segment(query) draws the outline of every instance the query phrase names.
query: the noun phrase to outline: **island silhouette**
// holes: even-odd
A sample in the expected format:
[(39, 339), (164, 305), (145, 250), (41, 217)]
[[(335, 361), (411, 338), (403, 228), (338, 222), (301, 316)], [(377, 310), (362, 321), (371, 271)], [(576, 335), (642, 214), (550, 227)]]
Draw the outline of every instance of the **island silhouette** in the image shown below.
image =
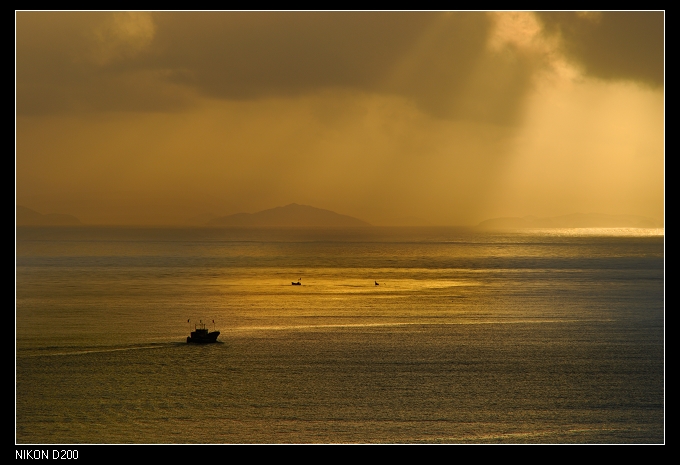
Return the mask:
[(232, 227), (370, 227), (370, 224), (362, 220), (346, 215), (339, 214), (335, 212), (306, 205), (292, 203), (288, 205), (265, 210), (254, 213), (241, 213), (215, 218), (207, 222), (207, 226)]
[(77, 226), (82, 225), (82, 222), (74, 216), (66, 214), (57, 214), (53, 213), (49, 214), (42, 214), (31, 209), (20, 205), (16, 205), (16, 226)]

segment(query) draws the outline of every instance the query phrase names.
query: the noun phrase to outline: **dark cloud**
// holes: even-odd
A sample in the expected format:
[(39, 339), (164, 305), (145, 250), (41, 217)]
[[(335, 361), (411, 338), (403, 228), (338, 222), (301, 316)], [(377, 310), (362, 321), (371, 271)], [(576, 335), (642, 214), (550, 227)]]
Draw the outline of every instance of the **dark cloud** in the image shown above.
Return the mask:
[[(158, 66), (175, 70), (174, 80), (195, 86), (210, 96), (233, 99), (245, 99), (276, 95), (293, 95), (320, 88), (349, 87), (365, 91), (390, 92), (411, 98), (425, 110), (439, 116), (450, 117), (457, 113), (457, 100), (469, 82), (471, 74), (484, 51), (490, 26), (487, 16), (481, 13), (356, 13), (233, 13), (222, 15), (207, 13), (186, 14), (166, 13), (157, 16), (159, 26), (158, 47)], [(401, 72), (401, 77), (393, 78), (394, 72)]]
[(655, 87), (664, 86), (664, 12), (596, 12), (588, 13), (566, 12), (544, 12), (538, 14), (548, 33), (560, 33), (566, 54), (575, 61), (583, 66), (585, 72), (595, 77), (612, 80), (636, 80)]
[(507, 125), (516, 121), (523, 98), (531, 87), (533, 73), (541, 63), (535, 57), (509, 45), (502, 52), (489, 50), (487, 44), (494, 27), (490, 16), (482, 12), (210, 12), (98, 13), (25, 12), (17, 14), (17, 107), (19, 115), (81, 111), (173, 111), (189, 106), (197, 94), (216, 99), (245, 100), (272, 97), (288, 97), (330, 88), (340, 88), (397, 95), (410, 100), (427, 113), (444, 119), (472, 119)]
[[(353, 88), (361, 91), (394, 93), (412, 99), (425, 111), (444, 117), (460, 116), (462, 93), (484, 49), (489, 29), (489, 20), (484, 13), (372, 12), (286, 12), (272, 13), (236, 12), (152, 13), (153, 39), (144, 47), (135, 48), (132, 40), (122, 40), (111, 31), (111, 13), (43, 13), (21, 12), (17, 14), (17, 100), (19, 114), (91, 110), (166, 111), (187, 105), (189, 90), (213, 98), (241, 100), (275, 96), (291, 96), (326, 88)], [(401, 69), (398, 79), (392, 76)]]
[(88, 13), (18, 12), (16, 16), (16, 79), (17, 113), (21, 115), (90, 111), (167, 111), (187, 105), (186, 92), (163, 83), (164, 73), (144, 65), (142, 60), (149, 57), (149, 52), (136, 53), (131, 59), (123, 53), (121, 58), (128, 58), (128, 63), (122, 67), (115, 53), (116, 46), (124, 52), (124, 44), (116, 43), (115, 38), (99, 37), (97, 32), (106, 26), (110, 15), (99, 13)]
[(316, 88), (334, 86), (368, 88), (376, 87), (391, 70), (395, 63), (438, 17), (433, 13), (268, 13), (236, 12), (223, 14), (209, 13), (163, 13), (156, 16), (159, 31), (155, 46), (158, 53), (156, 66), (177, 70), (176, 79), (198, 86), (202, 91), (212, 96), (234, 99), (246, 99), (260, 96), (294, 94)]
[[(41, 211), (71, 213), (90, 223), (171, 224), (201, 213), (223, 214), (261, 210), (295, 202), (340, 211), (369, 221), (414, 215), (440, 225), (479, 222), (486, 216), (556, 216), (585, 208), (648, 216), (663, 212), (663, 94), (656, 88), (612, 84), (599, 78), (568, 81), (574, 74), (555, 45), (561, 42), (573, 60), (598, 61), (593, 44), (604, 27), (613, 30), (608, 53), (626, 59), (635, 55), (617, 49), (623, 27), (608, 15), (543, 14), (548, 35), (532, 13), (434, 12), (321, 13), (23, 12), (16, 13), (16, 94), (17, 100), (16, 201)], [(615, 66), (602, 59), (600, 77), (656, 82), (644, 74), (650, 66)]]

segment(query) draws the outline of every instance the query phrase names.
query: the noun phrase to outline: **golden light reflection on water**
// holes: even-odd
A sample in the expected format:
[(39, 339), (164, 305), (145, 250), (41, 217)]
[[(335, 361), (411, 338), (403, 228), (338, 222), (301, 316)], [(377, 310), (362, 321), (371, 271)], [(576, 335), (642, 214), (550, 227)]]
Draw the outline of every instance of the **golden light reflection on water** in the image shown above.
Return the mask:
[(537, 228), (519, 232), (520, 234), (533, 235), (541, 235), (559, 237), (567, 236), (572, 237), (601, 236), (610, 237), (643, 237), (664, 236), (664, 228), (549, 228), (543, 229)]
[[(466, 279), (441, 279), (441, 271), (433, 270), (410, 270), (396, 269), (374, 270), (358, 270), (352, 274), (366, 276), (357, 278), (332, 270), (317, 269), (308, 271), (307, 277), (299, 279), (300, 286), (291, 285), (299, 280), (286, 280), (281, 275), (285, 274), (285, 270), (275, 272), (268, 276), (253, 276), (247, 275), (231, 279), (219, 278), (214, 280), (214, 285), (227, 288), (245, 288), (255, 292), (260, 291), (295, 294), (318, 293), (330, 294), (339, 293), (346, 294), (363, 293), (376, 294), (433, 289), (441, 289), (480, 286), (479, 282)], [(400, 278), (392, 276), (408, 271), (412, 273), (432, 275), (429, 279)], [(371, 278), (375, 275), (382, 275), (379, 280)], [(381, 277), (388, 274), (388, 278)]]
[[(663, 236), (623, 239), (564, 237), (489, 233), (433, 234), (388, 241), (318, 239), (294, 242), (288, 236), (265, 238), (258, 242), (225, 241), (200, 231), (102, 232), (63, 231), (60, 239), (35, 234), (17, 246), (16, 413), (17, 439), (28, 443), (174, 443), (337, 443), (529, 443), (663, 442), (664, 307)], [(185, 338), (200, 320), (219, 332), (218, 345), (188, 345)], [(211, 408), (196, 412), (197, 385)]]
[[(436, 438), (436, 440), (444, 442), (499, 442), (510, 441), (516, 439), (522, 439), (548, 437), (552, 436), (565, 438), (565, 436), (576, 435), (580, 435), (585, 433), (608, 432), (627, 430), (624, 428), (600, 427), (592, 428), (576, 428), (548, 430), (528, 431), (510, 432), (490, 434), (473, 434), (456, 437)], [(432, 441), (432, 438), (426, 438), (422, 440)]]
[[(229, 328), (223, 331), (225, 333), (247, 333), (255, 331), (309, 331), (330, 329), (357, 328), (378, 328), (397, 327), (420, 326), (440, 326), (463, 325), (492, 325), (521, 324), (525, 325), (530, 324), (561, 324), (559, 323), (569, 324), (585, 320), (583, 319), (549, 318), (539, 319), (515, 318), (511, 319), (472, 319), (453, 321), (429, 321), (425, 319), (420, 321), (400, 322), (356, 323), (328, 324), (291, 325), (265, 326), (254, 326), (233, 328)], [(589, 322), (609, 322), (614, 321), (613, 319), (588, 319)]]

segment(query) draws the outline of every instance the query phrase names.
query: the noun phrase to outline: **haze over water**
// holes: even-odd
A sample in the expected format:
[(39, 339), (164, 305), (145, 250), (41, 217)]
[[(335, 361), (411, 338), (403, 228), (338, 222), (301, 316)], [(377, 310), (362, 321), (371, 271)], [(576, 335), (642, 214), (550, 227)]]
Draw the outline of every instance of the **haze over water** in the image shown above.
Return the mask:
[[(152, 443), (664, 443), (665, 10), (649, 11), (15, 11), (15, 440), (16, 444)], [(203, 323), (221, 332), (218, 345), (186, 344), (191, 328)], [(40, 450), (21, 446), (17, 457)]]
[[(274, 229), (80, 228), (17, 228), (16, 277), (16, 443), (663, 443), (664, 437), (664, 230), (555, 230), (511, 234), (447, 228)], [(189, 331), (200, 319), (222, 332), (216, 345), (187, 345)]]

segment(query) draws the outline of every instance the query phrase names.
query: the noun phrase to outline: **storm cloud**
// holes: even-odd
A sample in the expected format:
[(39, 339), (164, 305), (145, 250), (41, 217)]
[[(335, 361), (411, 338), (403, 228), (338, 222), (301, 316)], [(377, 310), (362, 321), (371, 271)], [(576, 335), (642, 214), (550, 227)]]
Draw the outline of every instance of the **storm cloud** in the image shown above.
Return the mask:
[(188, 217), (253, 212), (295, 202), (333, 210), (377, 224), (473, 224), (493, 216), (556, 215), (593, 212), (664, 217), (664, 12), (20, 12), (16, 13), (16, 202), (40, 212), (72, 214), (89, 224), (182, 224)]

